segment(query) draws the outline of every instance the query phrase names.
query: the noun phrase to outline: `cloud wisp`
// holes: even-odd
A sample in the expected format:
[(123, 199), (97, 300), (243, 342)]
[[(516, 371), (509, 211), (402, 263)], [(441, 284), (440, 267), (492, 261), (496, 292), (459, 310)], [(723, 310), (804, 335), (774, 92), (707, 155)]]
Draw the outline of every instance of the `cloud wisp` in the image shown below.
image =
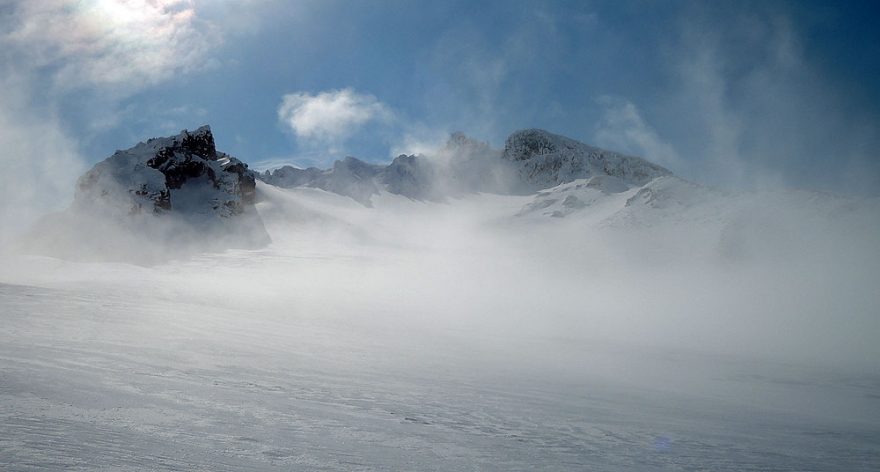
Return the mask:
[(683, 165), (682, 159), (674, 148), (660, 137), (655, 129), (646, 122), (638, 108), (629, 100), (608, 96), (603, 96), (598, 99), (598, 103), (604, 106), (604, 114), (596, 129), (595, 136), (596, 144), (607, 148), (640, 156), (669, 168), (674, 171)]
[[(848, 193), (875, 193), (878, 176), (872, 149), (878, 148), (877, 134), (864, 131), (876, 128), (876, 120), (848, 104), (833, 76), (811, 57), (804, 43), (805, 35), (786, 13), (739, 13), (720, 18), (713, 12), (697, 10), (696, 15), (705, 21), (687, 21), (681, 26), (679, 35), (666, 47), (671, 85), (663, 99), (654, 104), (655, 110), (663, 108), (658, 120), (669, 122), (664, 131), (674, 132), (676, 149), (692, 163), (693, 178), (706, 182), (749, 187), (789, 185)], [(856, 179), (841, 169), (864, 168), (863, 175)]]

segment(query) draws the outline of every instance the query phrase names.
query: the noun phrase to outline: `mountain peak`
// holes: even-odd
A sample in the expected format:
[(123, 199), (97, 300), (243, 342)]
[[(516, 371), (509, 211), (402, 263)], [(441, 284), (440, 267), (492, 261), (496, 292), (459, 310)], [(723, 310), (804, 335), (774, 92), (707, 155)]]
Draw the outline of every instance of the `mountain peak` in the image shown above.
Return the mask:
[(455, 151), (467, 151), (484, 150), (489, 149), (488, 143), (477, 140), (468, 136), (459, 130), (451, 134), (445, 145), (446, 150)]
[(642, 185), (655, 178), (672, 174), (667, 169), (638, 157), (625, 155), (591, 146), (570, 138), (533, 128), (516, 131), (507, 138), (502, 158), (516, 165), (523, 181), (538, 188), (547, 188), (578, 179), (587, 178), (597, 175), (609, 175), (620, 179), (629, 184)]
[(216, 158), (216, 149), (213, 135), (209, 125), (204, 125), (192, 132), (185, 130), (180, 133), (181, 142), (181, 146), (192, 153), (206, 158), (210, 156)]
[(130, 213), (148, 212), (159, 213), (170, 211), (227, 217), (238, 214), (254, 202), (255, 188), (254, 174), (245, 163), (223, 153), (217, 153), (211, 127), (204, 125), (193, 131), (183, 130), (175, 136), (152, 138), (129, 149), (119, 151), (97, 164), (79, 180), (75, 203), (82, 206), (109, 205), (121, 208)]
[(577, 143), (575, 140), (551, 133), (542, 129), (533, 128), (515, 131), (506, 139), (504, 154), (511, 157), (515, 160), (525, 160), (535, 155), (542, 155), (557, 152), (561, 145)]

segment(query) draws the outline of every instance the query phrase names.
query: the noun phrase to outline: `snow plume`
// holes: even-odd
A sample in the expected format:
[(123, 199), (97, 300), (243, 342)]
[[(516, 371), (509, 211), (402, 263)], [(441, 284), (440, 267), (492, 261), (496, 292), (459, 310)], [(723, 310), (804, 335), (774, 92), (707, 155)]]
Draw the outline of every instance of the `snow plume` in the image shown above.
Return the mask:
[[(598, 463), (601, 470), (629, 470), (636, 464), (721, 466), (724, 471), (757, 464), (768, 469), (809, 469), (820, 457), (825, 469), (871, 470), (876, 461), (878, 322), (876, 220), (832, 202), (828, 219), (809, 202), (826, 201), (813, 194), (794, 194), (787, 202), (763, 194), (736, 213), (718, 193), (703, 194), (698, 186), (653, 185), (627, 206), (631, 194), (614, 194), (567, 218), (511, 217), (535, 196), (470, 195), (438, 204), (383, 194), (368, 209), (349, 198), (311, 188), (287, 190), (260, 184), (257, 208), (274, 242), (267, 248), (202, 255), (152, 268), (32, 258), (20, 265), (0, 264), (0, 288), (7, 329), (0, 330), (10, 385), (4, 399), (12, 411), (6, 438), (35, 437), (18, 456), (45, 458), (57, 445), (58, 426), (94, 434), (96, 423), (133, 435), (109, 434), (121, 463), (162, 450), (199, 449), (198, 463), (230, 464), (229, 446), (250, 469), (271, 468), (265, 453), (294, 424), (289, 443), (303, 449), (281, 449), (270, 459), (296, 470), (302, 455), (339, 470), (351, 469), (351, 450), (365, 451), (359, 464), (386, 470), (414, 462), (428, 470), (473, 469), (521, 470)], [(94, 447), (71, 442), (52, 461), (95, 458)], [(721, 217), (730, 223), (724, 257), (715, 254), (720, 232), (704, 222)], [(611, 209), (627, 212), (630, 226), (595, 225)], [(144, 424), (176, 435), (167, 442), (144, 441)], [(797, 448), (779, 454), (778, 438), (793, 437)], [(192, 470), (200, 465), (180, 462), (174, 467)], [(756, 438), (744, 448), (737, 447), (742, 438)], [(697, 443), (698, 457), (683, 446)], [(670, 428), (675, 449), (666, 450)], [(108, 416), (108, 401), (120, 404)], [(653, 451), (659, 436), (663, 453)]]
[[(880, 355), (874, 339), (880, 328), (874, 312), (880, 300), (871, 286), (880, 268), (871, 238), (880, 230), (877, 201), (860, 202), (801, 192), (727, 194), (666, 177), (666, 183), (649, 184), (640, 196), (637, 190), (599, 196), (580, 212), (559, 219), (541, 215), (513, 217), (533, 196), (465, 195), (442, 203), (420, 202), (388, 194), (374, 198), (374, 208), (365, 208), (350, 199), (312, 189), (282, 190), (265, 186), (265, 201), (258, 206), (275, 243), (273, 250), (337, 255), (310, 265), (275, 269), (264, 257), (241, 281), (252, 287), (254, 299), (282, 306), (314, 306), (342, 317), (364, 317), (378, 326), (390, 327), (400, 323), (447, 332), (469, 333), (462, 342), (481, 343), (517, 356), (511, 365), (521, 360), (520, 343), (544, 339), (550, 346), (556, 341), (596, 347), (604, 343), (714, 353), (751, 358), (865, 367), (865, 361)], [(344, 288), (346, 301), (333, 308), (339, 290)], [(219, 280), (230, 280), (237, 268), (216, 275)], [(531, 352), (528, 356), (559, 355), (551, 352)]]
[(27, 105), (25, 97), (29, 96), (28, 86), (8, 76), (2, 83), (3, 92), (0, 96), (0, 193), (0, 252), (41, 215), (49, 211), (60, 209), (69, 202), (73, 194), (75, 180), (85, 169), (84, 161), (78, 153), (76, 141), (67, 135), (58, 121), (51, 113), (32, 110)]
[(325, 91), (313, 95), (306, 92), (299, 92), (284, 95), (277, 111), (279, 121), (300, 139), (308, 143), (326, 146), (333, 152), (337, 152), (344, 141), (369, 122), (387, 123), (393, 119), (394, 113), (374, 96), (369, 94), (360, 94), (350, 88), (345, 89)]
[(604, 113), (595, 133), (596, 145), (610, 149), (643, 157), (672, 170), (677, 171), (684, 167), (684, 163), (674, 148), (659, 136), (654, 128), (644, 120), (638, 108), (630, 101), (615, 97), (603, 96), (598, 99), (598, 104), (604, 107)]
[[(876, 194), (880, 181), (876, 165), (876, 149), (880, 146), (879, 123), (854, 108), (837, 91), (841, 87), (831, 82), (833, 78), (808, 56), (801, 42), (801, 33), (784, 14), (717, 13), (694, 5), (677, 38), (667, 45), (672, 83), (663, 99), (654, 104), (654, 119), (673, 135), (677, 151), (693, 164), (685, 176), (704, 182), (761, 187), (782, 184), (848, 193)], [(858, 176), (848, 169), (874, 169)]]

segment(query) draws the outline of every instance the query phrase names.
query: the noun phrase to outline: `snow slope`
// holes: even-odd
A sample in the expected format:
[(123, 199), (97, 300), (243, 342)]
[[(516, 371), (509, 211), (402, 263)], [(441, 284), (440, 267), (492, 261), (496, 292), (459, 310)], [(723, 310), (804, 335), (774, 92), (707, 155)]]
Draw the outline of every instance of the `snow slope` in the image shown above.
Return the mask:
[[(832, 358), (831, 353), (876, 360), (871, 347), (878, 327), (858, 318), (878, 305), (857, 265), (777, 282), (791, 267), (755, 262), (716, 270), (713, 262), (690, 256), (657, 267), (628, 259), (637, 246), (617, 239), (631, 230), (581, 218), (587, 211), (556, 219), (539, 214), (515, 216), (533, 197), (478, 194), (440, 202), (420, 202), (382, 191), (374, 196), (372, 209), (340, 195), (313, 188), (283, 189), (258, 183), (258, 211), (273, 241), (264, 248), (213, 253), (149, 267), (6, 255), (0, 267), (0, 467), (4, 470), (100, 469), (129, 470), (535, 470), (875, 470), (880, 463), (877, 370)], [(609, 194), (617, 211), (658, 211), (650, 206), (627, 206), (627, 191)], [(849, 262), (850, 251), (838, 248), (835, 255)], [(690, 249), (706, 240), (677, 241)], [(819, 305), (833, 300), (836, 312)]]

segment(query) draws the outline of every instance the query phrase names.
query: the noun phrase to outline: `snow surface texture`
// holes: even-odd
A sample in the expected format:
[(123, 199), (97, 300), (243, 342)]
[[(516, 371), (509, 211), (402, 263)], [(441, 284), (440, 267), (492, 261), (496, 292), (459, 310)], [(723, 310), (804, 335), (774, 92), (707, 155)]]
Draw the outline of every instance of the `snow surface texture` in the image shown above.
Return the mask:
[[(717, 228), (681, 238), (655, 238), (657, 226), (629, 228), (601, 224), (584, 210), (558, 220), (539, 214), (513, 217), (533, 197), (476, 195), (443, 203), (423, 203), (386, 193), (376, 195), (373, 209), (320, 189), (281, 189), (260, 184), (257, 208), (274, 242), (266, 248), (217, 253), (150, 267), (7, 255), (0, 269), (0, 285), (0, 470), (112, 469), (117, 470), (552, 470), (873, 471), (880, 465), (880, 375), (875, 371), (877, 322), (864, 323), (879, 303), (864, 272), (876, 273), (877, 257), (856, 251), (865, 244), (820, 245), (833, 254), (799, 252), (801, 266), (767, 262), (759, 247), (722, 270), (709, 270), (728, 256), (716, 254)], [(655, 212), (655, 208), (628, 203), (627, 192), (609, 193), (615, 212)], [(860, 204), (839, 217), (842, 225), (865, 220)], [(867, 368), (832, 358), (836, 355), (867, 360)]]

